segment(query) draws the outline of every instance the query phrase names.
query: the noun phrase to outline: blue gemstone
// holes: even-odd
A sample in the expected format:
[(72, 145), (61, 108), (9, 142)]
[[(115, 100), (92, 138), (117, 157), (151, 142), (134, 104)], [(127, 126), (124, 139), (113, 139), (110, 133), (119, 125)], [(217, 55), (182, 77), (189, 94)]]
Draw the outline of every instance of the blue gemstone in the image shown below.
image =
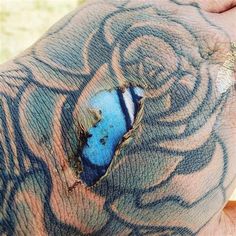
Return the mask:
[[(136, 112), (136, 108), (139, 101), (143, 97), (142, 89), (138, 88), (128, 89), (124, 94), (119, 90), (107, 91), (103, 91), (97, 94), (91, 99), (90, 104), (91, 108), (101, 111), (101, 120), (97, 123), (95, 127), (91, 127), (88, 132), (90, 134), (86, 144), (83, 148), (82, 153), (83, 171), (80, 177), (84, 181), (89, 185), (91, 185), (105, 173), (108, 167), (112, 160), (115, 151), (118, 144), (122, 139), (122, 138), (129, 130), (132, 126), (130, 115), (135, 116)], [(130, 122), (126, 123), (128, 119)], [(135, 100), (134, 97), (134, 93), (135, 95)]]

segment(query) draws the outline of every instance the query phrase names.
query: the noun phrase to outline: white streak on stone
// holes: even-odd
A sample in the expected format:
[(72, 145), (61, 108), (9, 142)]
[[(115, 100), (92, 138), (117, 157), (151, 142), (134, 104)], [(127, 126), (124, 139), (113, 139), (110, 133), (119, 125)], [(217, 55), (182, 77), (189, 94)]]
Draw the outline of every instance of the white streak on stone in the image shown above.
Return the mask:
[(132, 99), (132, 97), (130, 92), (127, 88), (123, 94), (124, 99), (125, 103), (126, 106), (130, 117), (131, 123), (135, 122), (134, 121), (134, 116), (135, 110), (134, 103)]

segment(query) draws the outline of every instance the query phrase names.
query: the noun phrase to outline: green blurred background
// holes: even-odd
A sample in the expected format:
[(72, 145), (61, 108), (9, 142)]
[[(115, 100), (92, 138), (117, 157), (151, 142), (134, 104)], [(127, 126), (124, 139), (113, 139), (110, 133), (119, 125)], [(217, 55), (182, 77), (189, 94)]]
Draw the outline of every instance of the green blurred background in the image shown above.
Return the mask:
[[(86, 0), (0, 0), (0, 64), (15, 56), (20, 52), (30, 46), (52, 25), (56, 22), (67, 13), (86, 2)], [(232, 199), (236, 200), (236, 190), (232, 197)]]
[(4, 62), (10, 58), (16, 56), (20, 52), (30, 46), (34, 42), (53, 24), (70, 11), (83, 4), (86, 0), (0, 0), (0, 63)]

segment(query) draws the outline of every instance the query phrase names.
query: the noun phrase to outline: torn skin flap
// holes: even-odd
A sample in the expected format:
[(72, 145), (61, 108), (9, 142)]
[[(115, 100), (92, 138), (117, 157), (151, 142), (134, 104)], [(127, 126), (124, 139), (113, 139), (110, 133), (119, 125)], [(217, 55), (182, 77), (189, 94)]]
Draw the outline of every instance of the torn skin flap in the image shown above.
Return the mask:
[(89, 103), (92, 109), (98, 110), (101, 116), (101, 118), (99, 122), (88, 130), (89, 135), (85, 144), (82, 148), (81, 155), (83, 170), (80, 175), (81, 180), (89, 186), (94, 185), (100, 178), (104, 176), (114, 156), (117, 146), (121, 141), (124, 135), (131, 129), (138, 111), (140, 101), (143, 97), (143, 90), (138, 87), (130, 87), (123, 90), (118, 89), (110, 91), (102, 91), (98, 93), (91, 99)]

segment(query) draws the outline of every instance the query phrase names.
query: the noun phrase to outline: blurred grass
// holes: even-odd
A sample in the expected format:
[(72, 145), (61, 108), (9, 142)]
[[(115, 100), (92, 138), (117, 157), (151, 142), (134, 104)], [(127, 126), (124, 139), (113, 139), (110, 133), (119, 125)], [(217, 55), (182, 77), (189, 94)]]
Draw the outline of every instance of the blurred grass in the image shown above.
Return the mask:
[[(0, 0), (0, 63), (2, 63), (17, 55), (17, 54), (33, 44), (47, 29), (62, 17), (75, 8), (83, 3), (87, 0)], [(231, 199), (236, 201), (236, 190)]]
[(34, 42), (52, 25), (62, 17), (75, 8), (84, 2), (86, 0), (0, 0), (0, 64), (11, 58), (15, 56), (20, 52), (30, 46)]

